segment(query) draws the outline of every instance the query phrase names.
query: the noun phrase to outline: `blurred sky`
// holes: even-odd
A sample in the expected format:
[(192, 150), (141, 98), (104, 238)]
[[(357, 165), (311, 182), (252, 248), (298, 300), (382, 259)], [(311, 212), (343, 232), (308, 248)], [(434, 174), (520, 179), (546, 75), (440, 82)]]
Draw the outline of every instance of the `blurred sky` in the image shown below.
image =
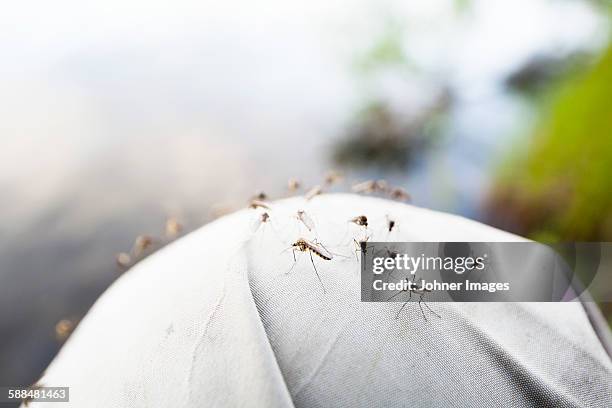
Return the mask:
[[(164, 184), (183, 206), (211, 191), (225, 196), (218, 185), (244, 182), (245, 175), (259, 175), (245, 184), (261, 183), (273, 173), (281, 175), (274, 183), (293, 175), (320, 172), (329, 138), (337, 136), (360, 101), (360, 86), (349, 71), (351, 58), (375, 39), (390, 17), (402, 21), (406, 28), (405, 51), (426, 75), (399, 85), (394, 81), (380, 80), (379, 92), (396, 93), (416, 105), (427, 98), (428, 86), (445, 79), (465, 102), (459, 109), (463, 128), (491, 126), (490, 131), (477, 130), (487, 138), (505, 136), (513, 115), (503, 111), (517, 109), (511, 102), (489, 97), (499, 91), (500, 81), (536, 53), (565, 53), (582, 46), (597, 46), (604, 33), (601, 20), (583, 1), (476, 1), (460, 19), (449, 1), (400, 2), (330, 1), (291, 2), (113, 1), (16, 2), (3, 10), (0, 21), (2, 103), (0, 185), (19, 201), (3, 202), (3, 210), (15, 221), (26, 222), (72, 190), (96, 189), (90, 194), (115, 193), (112, 205), (122, 206), (136, 188), (142, 200), (159, 199), (158, 188)], [(205, 175), (220, 168), (228, 176), (219, 181)], [(497, 108), (482, 105), (491, 103), (508, 104)], [(27, 187), (35, 180), (36, 188)]]
[[(241, 206), (256, 188), (279, 193), (289, 177), (299, 177), (313, 184), (330, 167), (329, 150), (369, 98), (388, 100), (407, 111), (421, 110), (441, 88), (450, 88), (456, 102), (449, 113), (450, 129), (438, 149), (427, 153), (410, 173), (387, 174), (374, 170), (355, 171), (354, 178), (385, 176), (408, 187), (418, 204), (478, 218), (478, 200), (485, 192), (497, 159), (533, 120), (529, 104), (505, 90), (503, 80), (537, 55), (562, 56), (572, 52), (599, 49), (607, 39), (606, 21), (585, 1), (537, 0), (453, 2), (445, 1), (290, 1), (107, 1), (10, 2), (0, 14), (0, 186), (3, 221), (0, 231), (0, 385), (30, 382), (58, 349), (51, 335), (54, 322), (70, 314), (81, 315), (115, 276), (113, 254), (129, 247), (134, 236), (141, 232), (158, 233), (166, 215), (176, 215), (188, 220), (192, 229), (209, 218), (212, 206), (221, 203)], [(355, 73), (353, 60), (384, 34), (390, 21), (400, 22), (402, 50), (412, 67), (409, 73), (385, 72), (367, 79)]]

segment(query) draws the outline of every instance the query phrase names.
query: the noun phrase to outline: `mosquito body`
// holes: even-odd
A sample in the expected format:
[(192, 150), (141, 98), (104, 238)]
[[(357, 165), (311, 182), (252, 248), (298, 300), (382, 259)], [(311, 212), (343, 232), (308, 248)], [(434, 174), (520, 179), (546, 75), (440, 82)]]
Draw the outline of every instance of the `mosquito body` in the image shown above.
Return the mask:
[(129, 254), (124, 252), (121, 252), (116, 255), (116, 263), (119, 268), (124, 269), (128, 268), (131, 262), (131, 258)]
[(321, 186), (317, 185), (308, 191), (305, 195), (305, 199), (308, 201), (309, 201), (316, 196), (321, 194), (322, 193), (322, 189)]
[(396, 225), (396, 221), (392, 219), (387, 215), (386, 216), (387, 224), (387, 228), (389, 233), (392, 232)]
[(395, 221), (393, 220), (388, 220), (388, 231), (391, 232), (395, 226)]
[(329, 261), (333, 258), (332, 254), (327, 251), (322, 245), (315, 242), (310, 242), (303, 238), (299, 238), (296, 242), (291, 245), (292, 250), (294, 259), (294, 263), (288, 273), (296, 266), (297, 260), (295, 253), (296, 251), (305, 252), (309, 254), (315, 273), (322, 287), (324, 293), (326, 293), (325, 287), (319, 274), (313, 259), (313, 254), (321, 258), (321, 259)]
[(121, 272), (125, 271), (127, 268), (140, 259), (143, 254), (155, 244), (161, 243), (161, 240), (157, 240), (149, 235), (139, 235), (135, 240), (129, 252), (121, 252), (116, 255), (115, 260), (117, 266)]
[(366, 216), (364, 215), (359, 215), (349, 220), (349, 222), (351, 222), (357, 225), (365, 227), (367, 230), (368, 224), (368, 220)]
[(164, 233), (163, 237), (155, 237), (145, 234), (137, 236), (129, 252), (121, 252), (116, 255), (115, 259), (117, 267), (123, 272), (131, 265), (142, 257), (154, 246), (159, 247), (173, 239), (175, 239), (182, 231), (183, 227), (174, 216), (166, 219), (164, 227)]
[(290, 192), (294, 192), (300, 188), (301, 186), (301, 185), (300, 181), (294, 178), (292, 178), (288, 180), (288, 182), (287, 187)]
[(295, 249), (293, 250), (298, 250), (302, 252), (311, 252), (325, 260), (329, 260), (333, 259), (333, 255), (323, 248), (322, 245), (316, 243), (310, 242), (303, 238), (301, 238), (291, 245)]
[(177, 219), (173, 217), (171, 217), (166, 220), (165, 229), (165, 234), (166, 238), (172, 239), (177, 237), (181, 232), (183, 228), (183, 226), (179, 223)]
[(365, 239), (359, 240), (353, 239), (353, 241), (356, 247), (355, 252), (355, 256), (357, 260), (358, 261), (359, 261), (358, 254), (359, 253), (364, 255), (364, 258), (367, 254), (368, 249), (367, 247), (367, 243), (370, 237), (368, 235)]
[(268, 199), (268, 195), (263, 191), (257, 191), (253, 197), (251, 198), (254, 200), (258, 200), (263, 201)]
[(131, 251), (134, 257), (138, 257), (141, 255), (154, 244), (154, 238), (148, 235), (141, 235), (136, 238)]
[(254, 199), (250, 201), (249, 207), (253, 209), (261, 208), (269, 210), (270, 209), (269, 205), (262, 201), (260, 200)]
[(326, 173), (326, 174), (324, 178), (324, 184), (327, 186), (331, 186), (340, 182), (343, 180), (343, 175), (337, 171), (331, 170)]
[[(343, 238), (341, 239), (344, 240), (349, 233), (349, 227), (348, 223), (351, 223), (361, 227), (363, 227), (363, 238), (358, 238), (353, 235), (352, 240), (357, 246), (359, 250), (360, 243), (358, 243), (367, 241), (370, 237), (370, 234), (368, 232), (368, 218), (364, 215), (360, 215), (347, 220), (347, 227)], [(344, 245), (350, 244), (351, 240), (349, 239), (344, 241)]]
[(258, 230), (261, 225), (266, 223), (270, 220), (270, 216), (267, 212), (263, 212), (255, 218), (251, 226), (251, 231), (254, 233)]
[(76, 321), (69, 319), (61, 319), (55, 326), (55, 332), (56, 340), (60, 342), (64, 342), (70, 335), (73, 331), (76, 325)]
[(400, 201), (408, 201), (412, 200), (410, 195), (407, 191), (400, 187), (397, 187), (392, 189), (389, 193), (390, 197), (393, 199)]
[(382, 180), (370, 180), (359, 183), (352, 186), (351, 190), (356, 193), (362, 193), (369, 194), (378, 192), (383, 193), (388, 190), (388, 185), (386, 181), (381, 179)]

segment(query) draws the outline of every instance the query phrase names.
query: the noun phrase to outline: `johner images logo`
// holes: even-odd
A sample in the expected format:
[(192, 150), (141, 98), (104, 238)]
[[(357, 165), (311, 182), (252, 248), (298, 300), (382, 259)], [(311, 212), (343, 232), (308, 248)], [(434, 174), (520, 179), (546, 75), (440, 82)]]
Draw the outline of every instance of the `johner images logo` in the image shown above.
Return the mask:
[(426, 295), (430, 301), (489, 302), (519, 301), (550, 302), (572, 301), (579, 296), (588, 296), (600, 301), (609, 301), (610, 293), (602, 292), (597, 282), (607, 273), (609, 262), (612, 258), (612, 243), (576, 243), (548, 245), (528, 241), (522, 242), (407, 242), (403, 243), (373, 242), (361, 249), (361, 301), (395, 301), (421, 299)]

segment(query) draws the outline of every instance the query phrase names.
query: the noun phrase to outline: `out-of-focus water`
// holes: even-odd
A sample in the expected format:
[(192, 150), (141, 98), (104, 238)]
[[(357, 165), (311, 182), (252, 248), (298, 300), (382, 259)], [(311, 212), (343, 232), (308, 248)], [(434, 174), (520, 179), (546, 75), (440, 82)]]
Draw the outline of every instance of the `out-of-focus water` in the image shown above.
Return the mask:
[[(273, 2), (128, 2), (116, 0), (93, 5), (71, 0), (36, 5), (20, 2), (7, 6), (0, 17), (0, 89), (0, 205), (4, 222), (0, 224), (0, 384), (13, 385), (32, 383), (58, 350), (52, 327), (61, 317), (82, 316), (96, 298), (117, 276), (113, 254), (128, 249), (137, 233), (160, 234), (166, 215), (178, 216), (190, 230), (209, 220), (216, 208), (241, 206), (257, 188), (280, 196), (289, 176), (314, 185), (329, 167), (333, 142), (343, 135), (360, 108), (371, 101), (385, 100), (408, 115), (428, 105), (432, 94), (446, 88), (454, 95), (443, 137), (407, 171), (356, 169), (349, 173), (354, 180), (381, 176), (410, 190), (416, 204), (478, 218), (479, 207), (501, 155), (526, 130), (533, 119), (529, 103), (502, 87), (507, 76), (535, 56), (598, 48), (604, 39), (605, 23), (585, 2), (532, 0), (501, 2), (474, 1), (466, 8), (454, 8), (444, 1), (402, 2), (347, 1)], [(384, 33), (390, 21), (401, 26), (399, 40), (409, 68), (382, 67), (376, 75), (358, 73), (353, 62)]]

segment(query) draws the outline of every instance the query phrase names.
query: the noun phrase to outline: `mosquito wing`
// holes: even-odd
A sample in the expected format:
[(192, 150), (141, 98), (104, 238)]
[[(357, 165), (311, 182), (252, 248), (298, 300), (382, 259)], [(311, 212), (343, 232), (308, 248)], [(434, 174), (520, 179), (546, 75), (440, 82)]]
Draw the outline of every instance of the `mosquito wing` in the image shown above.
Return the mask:
[(319, 243), (311, 243), (313, 242), (309, 243), (309, 244), (314, 251), (317, 252), (319, 256), (325, 259), (330, 260), (333, 258), (333, 255), (323, 244)]
[(250, 228), (252, 233), (258, 232), (257, 231), (263, 222), (261, 215), (256, 215), (258, 216), (254, 217), (251, 223)]
[(303, 211), (299, 211), (298, 213), (298, 217), (300, 220), (306, 227), (309, 231), (312, 231), (315, 227), (314, 223), (312, 219), (307, 213)]

